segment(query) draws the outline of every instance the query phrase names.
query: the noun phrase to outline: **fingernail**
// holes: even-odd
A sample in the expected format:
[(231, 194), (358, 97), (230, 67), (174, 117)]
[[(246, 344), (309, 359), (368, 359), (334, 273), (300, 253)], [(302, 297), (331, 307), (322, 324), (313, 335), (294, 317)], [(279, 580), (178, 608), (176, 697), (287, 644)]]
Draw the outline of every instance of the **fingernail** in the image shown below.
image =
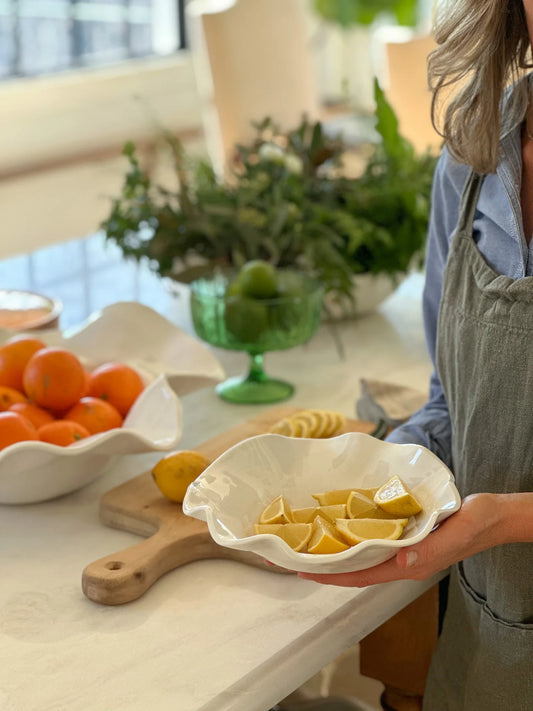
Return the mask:
[(418, 553), (415, 551), (408, 551), (406, 555), (406, 567), (411, 567), (415, 565), (418, 559)]

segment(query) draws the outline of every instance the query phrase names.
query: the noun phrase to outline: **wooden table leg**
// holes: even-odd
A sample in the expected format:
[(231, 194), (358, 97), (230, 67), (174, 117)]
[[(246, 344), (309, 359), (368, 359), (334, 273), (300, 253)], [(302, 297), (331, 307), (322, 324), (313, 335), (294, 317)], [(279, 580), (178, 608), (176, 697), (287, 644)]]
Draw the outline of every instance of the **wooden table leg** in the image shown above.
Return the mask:
[(438, 584), (418, 598), (361, 641), (360, 646), (360, 673), (380, 681), (386, 686), (381, 701), (384, 711), (420, 711), (429, 666), (438, 635)]

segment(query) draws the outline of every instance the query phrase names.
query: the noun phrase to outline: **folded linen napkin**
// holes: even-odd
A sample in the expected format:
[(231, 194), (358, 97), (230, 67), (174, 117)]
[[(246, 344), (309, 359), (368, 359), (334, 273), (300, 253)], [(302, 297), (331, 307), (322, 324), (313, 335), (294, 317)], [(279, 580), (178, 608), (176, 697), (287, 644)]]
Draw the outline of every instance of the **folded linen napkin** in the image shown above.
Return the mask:
[(395, 427), (405, 421), (427, 401), (427, 394), (410, 387), (384, 381), (360, 378), (360, 396), (356, 403), (356, 413), (359, 418), (371, 422), (384, 422), (390, 427)]

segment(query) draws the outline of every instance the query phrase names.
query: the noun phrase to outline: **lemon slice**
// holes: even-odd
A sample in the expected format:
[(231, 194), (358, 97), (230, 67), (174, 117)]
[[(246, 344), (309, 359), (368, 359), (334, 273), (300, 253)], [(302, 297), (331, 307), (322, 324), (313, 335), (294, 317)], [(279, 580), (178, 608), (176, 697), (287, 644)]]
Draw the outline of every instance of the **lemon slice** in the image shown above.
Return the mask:
[(292, 522), (292, 515), (291, 508), (284, 496), (280, 495), (273, 500), (262, 512), (259, 517), (258, 523), (263, 524), (288, 523)]
[(314, 437), (319, 438), (323, 438), (327, 437), (327, 433), (331, 428), (332, 423), (329, 411), (316, 409), (317, 410), (311, 410), (317, 420), (317, 425)]
[(387, 520), (383, 520), (370, 518), (364, 518), (360, 519), (337, 519), (336, 524), (336, 529), (341, 536), (353, 546), (363, 541), (376, 539), (387, 540), (397, 540), (402, 534), (404, 529), (408, 522), (407, 518)]
[(304, 423), (303, 428), (306, 434), (301, 436), (309, 437), (312, 438), (316, 436), (317, 426), (320, 424), (316, 416), (312, 411), (308, 410), (303, 410), (292, 417), (291, 420), (300, 422)]
[(343, 414), (334, 411), (322, 409), (315, 409), (307, 411), (315, 418), (317, 423), (312, 436), (318, 438), (328, 438), (341, 433), (345, 425), (347, 419)]
[(313, 554), (332, 554), (344, 551), (350, 547), (346, 542), (341, 539), (334, 526), (321, 516), (317, 516), (313, 522), (312, 527), (312, 533), (307, 545), (307, 552)]
[(422, 506), (411, 491), (397, 475), (393, 475), (384, 485), (379, 488), (374, 497), (374, 502), (386, 512), (400, 517), (414, 515), (422, 511)]
[[(346, 502), (346, 510), (348, 518), (354, 519), (357, 518), (374, 518), (376, 513), (379, 509), (372, 499), (356, 491), (351, 491)], [(340, 519), (345, 517), (339, 516)]]
[(298, 438), (307, 437), (308, 427), (307, 423), (296, 418), (289, 418), (294, 432), (293, 436)]
[(295, 436), (295, 430), (294, 425), (290, 418), (283, 418), (276, 423), (269, 429), (270, 433), (280, 434), (286, 436)]
[(324, 436), (329, 437), (336, 436), (342, 432), (346, 422), (346, 417), (342, 414), (338, 412), (329, 412), (330, 425), (326, 432)]

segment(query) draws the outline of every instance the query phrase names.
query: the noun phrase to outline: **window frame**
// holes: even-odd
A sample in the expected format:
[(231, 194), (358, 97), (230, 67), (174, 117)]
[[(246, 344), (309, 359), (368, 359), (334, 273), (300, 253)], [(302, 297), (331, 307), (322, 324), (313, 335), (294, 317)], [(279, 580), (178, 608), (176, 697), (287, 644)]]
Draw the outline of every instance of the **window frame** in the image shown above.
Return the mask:
[[(132, 30), (139, 20), (135, 20), (136, 10), (132, 0), (107, 0), (106, 4), (100, 6), (105, 13), (92, 17), (98, 10), (98, 5), (89, 4), (86, 0), (61, 0), (62, 13), (58, 15), (53, 13), (33, 14), (25, 12), (24, 0), (0, 0), (0, 8), (3, 1), (4, 10), (0, 16), (6, 19), (8, 29), (8, 38), (11, 37), (11, 55), (7, 74), (0, 75), (0, 82), (21, 77), (48, 76), (82, 67), (96, 67), (111, 66), (119, 62), (157, 55), (157, 36), (162, 31), (167, 35), (171, 15), (175, 22), (175, 38), (171, 52), (178, 52), (187, 48), (187, 41), (185, 9), (186, 0), (151, 0), (147, 16), (150, 20), (141, 24), (151, 26), (151, 50), (137, 50), (132, 42)], [(24, 71), (22, 67), (25, 62), (23, 48), (23, 21), (28, 19), (39, 20), (62, 20), (64, 29), (62, 39), (66, 41), (67, 50), (61, 65), (38, 71)], [(109, 61), (85, 51), (87, 47), (82, 40), (82, 28), (91, 26), (92, 22), (109, 23), (113, 26), (122, 28), (120, 42), (114, 49), (123, 56)], [(163, 21), (161, 19), (161, 11), (163, 3), (167, 3)], [(113, 10), (112, 16), (106, 15), (106, 10), (111, 5)], [(104, 54), (112, 50), (101, 48)], [(87, 8), (91, 11), (87, 17)]]

